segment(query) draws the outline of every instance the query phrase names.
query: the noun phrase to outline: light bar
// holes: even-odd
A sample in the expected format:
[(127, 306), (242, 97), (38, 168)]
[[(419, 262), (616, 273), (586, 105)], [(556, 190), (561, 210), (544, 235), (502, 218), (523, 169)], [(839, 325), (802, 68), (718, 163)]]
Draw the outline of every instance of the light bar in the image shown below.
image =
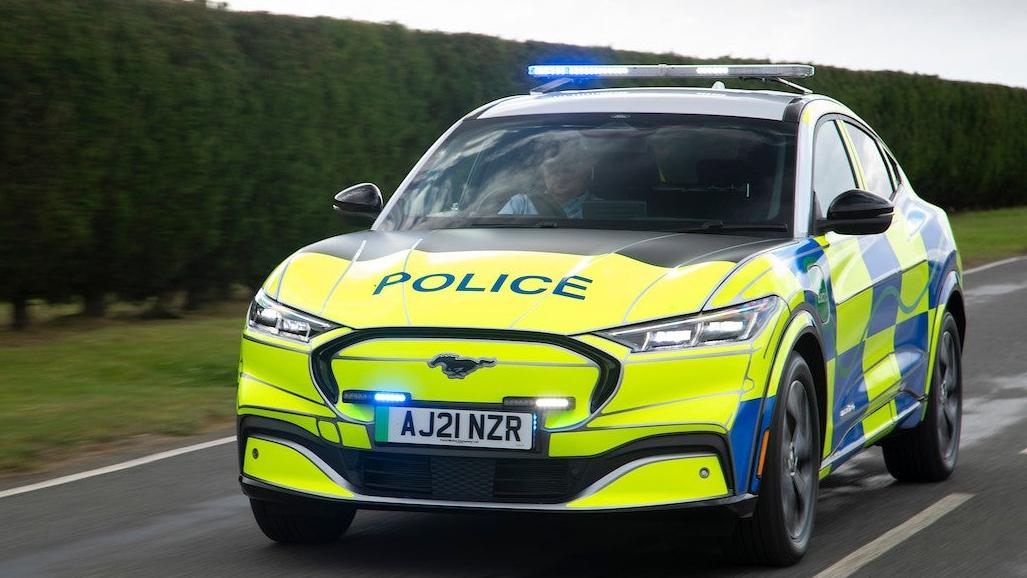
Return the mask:
[(602, 65), (533, 65), (528, 67), (528, 75), (535, 77), (541, 77), (604, 76), (624, 76), (629, 74), (630, 68), (626, 66)]
[(794, 64), (776, 65), (675, 65), (659, 64), (657, 65), (533, 65), (528, 67), (528, 75), (537, 78), (568, 77), (602, 78), (606, 77), (629, 78), (806, 78), (814, 75), (814, 66)]

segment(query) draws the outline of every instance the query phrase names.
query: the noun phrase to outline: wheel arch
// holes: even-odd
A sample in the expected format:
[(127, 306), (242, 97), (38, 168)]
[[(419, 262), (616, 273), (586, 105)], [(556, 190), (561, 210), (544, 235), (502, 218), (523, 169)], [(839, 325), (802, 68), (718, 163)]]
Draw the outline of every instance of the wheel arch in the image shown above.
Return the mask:
[(830, 414), (827, 410), (831, 402), (828, 395), (827, 362), (816, 311), (809, 304), (801, 304), (792, 311), (786, 323), (776, 347), (775, 358), (768, 379), (761, 410), (760, 426), (756, 433), (755, 448), (752, 467), (750, 471), (750, 490), (757, 494), (760, 484), (760, 476), (758, 472), (758, 462), (762, 447), (763, 433), (771, 428), (774, 414), (778, 411), (777, 399), (779, 386), (787, 362), (793, 353), (798, 353), (806, 362), (814, 376), (814, 389), (817, 400), (818, 415), (821, 419), (819, 437), (823, 445), (830, 434), (830, 430), (825, 420)]
[(821, 341), (812, 327), (801, 333), (792, 350), (804, 358), (813, 375), (819, 423), (818, 421), (818, 435), (821, 445), (818, 451), (822, 452), (827, 443), (826, 436), (828, 430), (827, 423), (828, 411), (827, 378), (826, 359)]
[[(936, 354), (936, 348), (943, 319), (946, 312), (951, 312), (954, 316), (959, 333), (961, 348), (965, 345), (967, 319), (961, 284), (960, 273), (953, 269), (944, 276), (929, 333), (928, 351), (929, 353), (926, 382), (924, 391), (925, 395), (929, 394), (931, 387), (931, 375), (933, 377)], [(920, 418), (922, 419), (925, 414), (921, 411)]]
[(961, 346), (965, 344), (967, 324), (964, 299), (961, 290), (956, 288), (950, 294), (945, 304), (945, 309), (953, 314), (959, 331), (960, 342)]

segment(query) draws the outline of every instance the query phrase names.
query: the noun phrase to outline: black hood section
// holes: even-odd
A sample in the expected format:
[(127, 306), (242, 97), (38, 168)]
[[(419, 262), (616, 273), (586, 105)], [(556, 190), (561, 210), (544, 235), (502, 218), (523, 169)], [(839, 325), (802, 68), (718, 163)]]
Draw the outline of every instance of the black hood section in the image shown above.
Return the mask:
[(430, 253), (468, 251), (515, 251), (557, 253), (590, 256), (615, 253), (655, 266), (669, 268), (697, 262), (712, 261), (737, 262), (752, 254), (774, 247), (793, 243), (794, 239), (750, 237), (707, 233), (680, 233), (579, 229), (538, 229), (483, 228), (479, 229), (444, 229), (424, 231), (383, 232), (365, 231), (329, 238), (306, 247), (301, 251), (325, 254), (348, 260), (370, 260), (413, 248)]

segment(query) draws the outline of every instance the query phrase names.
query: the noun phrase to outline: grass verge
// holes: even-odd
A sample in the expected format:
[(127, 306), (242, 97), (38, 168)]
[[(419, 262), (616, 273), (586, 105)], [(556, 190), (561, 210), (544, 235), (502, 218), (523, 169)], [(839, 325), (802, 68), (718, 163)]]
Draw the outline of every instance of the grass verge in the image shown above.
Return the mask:
[(9, 332), (0, 343), (0, 420), (4, 432), (0, 439), (0, 474), (33, 470), (49, 461), (70, 457), (79, 450), (145, 433), (184, 435), (218, 423), (229, 423), (234, 413), (235, 377), (242, 315), (220, 315), (164, 321), (106, 321), (59, 331), (48, 328), (24, 334), (16, 344)]
[(972, 266), (1016, 255), (1027, 254), (1027, 207), (950, 214), (950, 222), (965, 265)]

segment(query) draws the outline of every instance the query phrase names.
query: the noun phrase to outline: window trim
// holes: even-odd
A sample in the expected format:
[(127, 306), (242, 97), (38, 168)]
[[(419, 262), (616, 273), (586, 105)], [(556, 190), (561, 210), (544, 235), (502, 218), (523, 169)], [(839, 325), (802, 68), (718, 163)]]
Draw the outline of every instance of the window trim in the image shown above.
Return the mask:
[[(830, 113), (822, 116), (818, 119), (813, 134), (810, 157), (811, 169), (810, 187), (809, 194), (813, 202), (810, 205), (808, 229), (810, 236), (818, 236), (814, 234), (816, 222), (818, 218), (817, 211), (819, 207), (819, 202), (815, 188), (816, 176), (815, 172), (816, 168), (817, 140), (825, 124), (832, 124), (840, 139), (849, 162), (849, 167), (854, 181), (857, 187), (862, 187), (862, 175), (858, 168), (858, 158), (854, 158), (853, 153), (849, 146), (847, 132), (838, 124), (848, 117), (838, 113)], [(822, 207), (825, 212), (829, 207)]]
[[(884, 198), (893, 202), (899, 190), (896, 174), (889, 155), (881, 140), (873, 130), (863, 123), (844, 115), (840, 115), (842, 125), (848, 124), (861, 131), (873, 141), (884, 163), (892, 189), (891, 194)], [(851, 147), (850, 156), (859, 167), (860, 178), (859, 180), (861, 189), (866, 190), (866, 182), (861, 160), (854, 144), (848, 132), (848, 127), (842, 126), (846, 134), (845, 140), (847, 147)]]

